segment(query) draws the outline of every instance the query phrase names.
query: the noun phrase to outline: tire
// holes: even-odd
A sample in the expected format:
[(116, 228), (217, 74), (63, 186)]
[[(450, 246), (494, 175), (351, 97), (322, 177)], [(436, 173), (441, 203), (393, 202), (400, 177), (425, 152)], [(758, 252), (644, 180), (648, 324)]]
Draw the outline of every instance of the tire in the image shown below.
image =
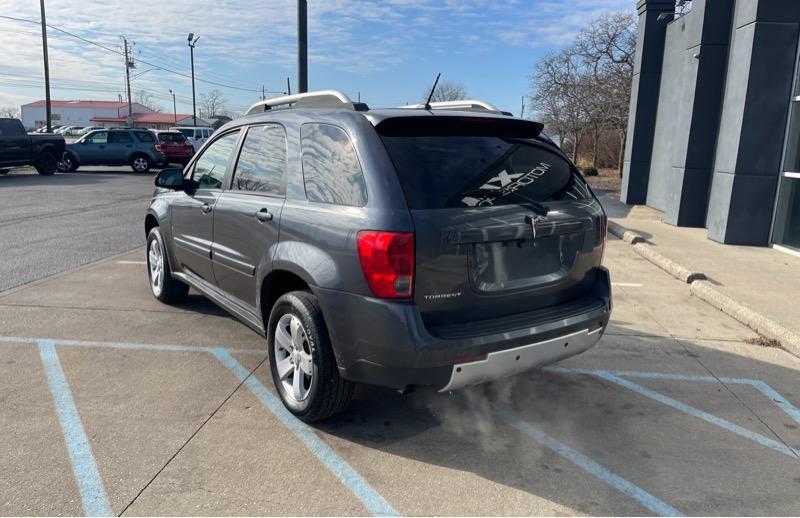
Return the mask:
[(38, 173), (45, 176), (53, 175), (57, 169), (57, 161), (55, 157), (52, 152), (48, 151), (43, 151), (39, 156), (36, 162), (35, 167)]
[[(313, 294), (305, 291), (294, 291), (283, 295), (275, 303), (270, 314), (267, 336), (268, 352), (271, 373), (277, 391), (285, 407), (302, 421), (310, 423), (331, 417), (345, 410), (352, 398), (355, 384), (340, 377), (331, 343), (318, 300)], [(279, 373), (279, 364), (286, 367), (283, 380)], [(295, 380), (300, 380), (297, 393), (295, 389)], [(279, 332), (284, 338), (278, 337)], [(293, 347), (299, 343), (300, 347)]]
[(145, 155), (141, 154), (137, 154), (132, 157), (130, 163), (131, 167), (135, 173), (148, 173), (152, 165), (150, 159)]
[(158, 227), (154, 227), (148, 234), (147, 245), (147, 272), (151, 292), (156, 299), (165, 304), (181, 302), (186, 299), (189, 289), (188, 285), (172, 277), (172, 273), (163, 240)]
[(74, 156), (69, 153), (65, 153), (62, 158), (62, 160), (58, 162), (57, 166), (60, 172), (75, 172), (78, 168), (78, 163)]
[(0, 169), (0, 175), (4, 175), (8, 173), (11, 170), (9, 169)]

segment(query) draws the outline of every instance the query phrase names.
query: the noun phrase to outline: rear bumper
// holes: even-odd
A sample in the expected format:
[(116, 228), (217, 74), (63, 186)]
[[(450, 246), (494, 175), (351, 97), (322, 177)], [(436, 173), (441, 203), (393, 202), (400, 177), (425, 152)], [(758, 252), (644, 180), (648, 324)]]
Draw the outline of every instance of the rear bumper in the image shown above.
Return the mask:
[[(347, 380), (399, 389), (418, 385), (454, 388), (545, 365), (582, 352), (594, 345), (605, 330), (612, 308), (610, 282), (607, 269), (599, 268), (592, 291), (582, 303), (580, 312), (568, 311), (561, 315), (550, 308), (539, 321), (535, 313), (525, 324), (503, 329), (487, 326), (491, 333), (463, 333), (455, 337), (451, 332), (446, 339), (441, 333), (433, 333), (425, 326), (415, 304), (386, 301), (338, 291), (315, 288), (335, 350), (340, 373)], [(486, 363), (476, 362), (455, 364), (459, 357), (486, 355)]]

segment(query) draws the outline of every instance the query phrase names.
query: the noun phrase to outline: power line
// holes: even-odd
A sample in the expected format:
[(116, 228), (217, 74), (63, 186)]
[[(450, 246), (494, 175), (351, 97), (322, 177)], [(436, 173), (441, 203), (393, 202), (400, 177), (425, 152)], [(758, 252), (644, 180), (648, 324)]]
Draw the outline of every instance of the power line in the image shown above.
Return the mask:
[[(124, 53), (116, 49), (111, 48), (78, 35), (60, 28), (47, 24), (47, 27), (84, 42), (116, 54), (124, 55)], [(195, 77), (195, 81), (235, 90), (260, 93), (262, 89), (245, 88), (214, 81), (202, 79)], [(140, 59), (139, 62), (163, 71), (171, 73), (191, 80), (191, 75), (186, 74), (157, 64)], [(0, 15), (0, 18), (29, 23), (39, 24), (40, 22), (32, 20), (4, 15)]]

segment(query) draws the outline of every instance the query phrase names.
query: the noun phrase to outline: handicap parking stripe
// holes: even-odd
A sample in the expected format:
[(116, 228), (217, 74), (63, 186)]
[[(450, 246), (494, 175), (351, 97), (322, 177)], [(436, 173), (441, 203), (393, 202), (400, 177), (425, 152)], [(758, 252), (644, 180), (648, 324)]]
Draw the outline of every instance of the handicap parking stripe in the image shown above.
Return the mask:
[(298, 419), (287, 410), (278, 398), (267, 390), (261, 382), (232, 357), (228, 349), (213, 349), (214, 356), (239, 379), (260, 399), (264, 406), (286, 425), (337, 478), (353, 493), (373, 516), (399, 516), (398, 512), (356, 471), (325, 442), (307, 425)]
[(75, 479), (80, 491), (84, 513), (88, 516), (109, 516), (113, 514), (87, 437), (83, 427), (68, 383), (65, 377), (53, 340), (38, 340), (38, 347), (69, 454)]
[(507, 424), (524, 433), (544, 446), (558, 454), (639, 503), (659, 516), (684, 516), (681, 512), (629, 481), (610, 471), (592, 459), (574, 450), (546, 434), (537, 427), (502, 409), (496, 408), (494, 412), (496, 416)]

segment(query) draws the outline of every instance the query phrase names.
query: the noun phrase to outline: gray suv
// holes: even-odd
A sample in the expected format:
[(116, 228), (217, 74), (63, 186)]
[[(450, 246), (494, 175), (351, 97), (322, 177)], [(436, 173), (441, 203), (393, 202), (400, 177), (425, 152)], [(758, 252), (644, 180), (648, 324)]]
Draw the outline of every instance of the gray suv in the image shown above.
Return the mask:
[(201, 149), (184, 170), (166, 169), (156, 177), (156, 189), (145, 219), (149, 283), (155, 297), (166, 304), (181, 301), (192, 286), (266, 338), (274, 386), (288, 409), (306, 422), (325, 418), (345, 409), (358, 382), (406, 391), (423, 385), (446, 391), (503, 377), (573, 356), (595, 345), (606, 328), (612, 307), (609, 272), (601, 265), (608, 225), (604, 211), (573, 164), (542, 131), (539, 123), (514, 118), (481, 101), (433, 104), (420, 107), (372, 110), (334, 91), (277, 98), (256, 104), (246, 116), (225, 125)]
[(91, 131), (75, 142), (67, 145), (66, 151), (58, 165), (59, 169), (64, 172), (73, 172), (83, 165), (100, 165), (109, 166), (130, 165), (134, 172), (145, 173), (149, 171), (152, 166), (166, 163), (167, 159), (162, 152), (161, 145), (152, 131), (145, 129), (110, 128), (106, 129)]

